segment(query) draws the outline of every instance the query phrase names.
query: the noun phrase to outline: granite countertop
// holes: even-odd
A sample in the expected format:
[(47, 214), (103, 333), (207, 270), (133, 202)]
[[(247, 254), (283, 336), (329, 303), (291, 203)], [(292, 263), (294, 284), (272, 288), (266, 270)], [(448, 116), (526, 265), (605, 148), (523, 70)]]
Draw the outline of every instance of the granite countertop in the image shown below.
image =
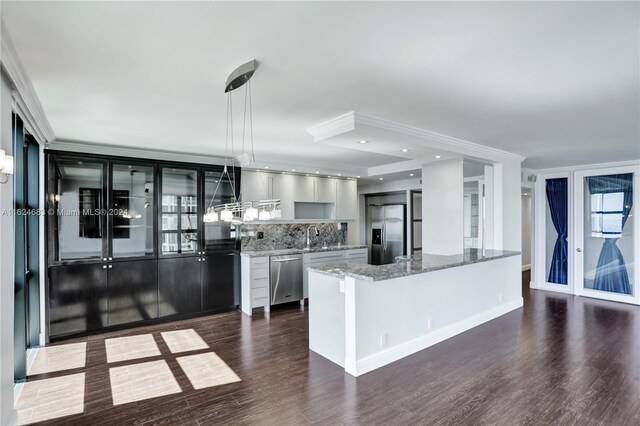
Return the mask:
[(362, 280), (371, 281), (385, 280), (446, 269), (518, 255), (522, 254), (517, 251), (487, 250), (469, 250), (462, 254), (446, 256), (429, 254), (417, 255), (415, 259), (384, 265), (368, 265), (360, 264), (338, 265), (325, 265), (317, 267), (309, 267), (308, 270), (340, 278), (345, 277), (351, 277)]
[(308, 253), (328, 252), (335, 251), (358, 249), (367, 248), (367, 245), (343, 245), (337, 246), (330, 246), (326, 248), (318, 247), (313, 247), (309, 250), (295, 248), (287, 249), (266, 250), (252, 251), (241, 251), (241, 255), (251, 257), (262, 257), (282, 255), (288, 255)]

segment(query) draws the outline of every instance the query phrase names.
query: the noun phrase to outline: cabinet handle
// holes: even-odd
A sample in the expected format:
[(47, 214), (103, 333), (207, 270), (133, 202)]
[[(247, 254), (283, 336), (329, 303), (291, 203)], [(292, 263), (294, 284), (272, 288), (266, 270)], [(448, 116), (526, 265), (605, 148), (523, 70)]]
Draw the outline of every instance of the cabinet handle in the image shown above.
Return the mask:
[(107, 266), (105, 265), (103, 265), (103, 269), (107, 269)]
[(108, 258), (109, 262), (110, 261), (114, 259), (111, 257)]
[(205, 258), (202, 258), (203, 263), (205, 260)]
[(107, 261), (107, 258), (103, 258), (103, 261)]
[(113, 266), (114, 265), (108, 265), (108, 267), (110, 270)]

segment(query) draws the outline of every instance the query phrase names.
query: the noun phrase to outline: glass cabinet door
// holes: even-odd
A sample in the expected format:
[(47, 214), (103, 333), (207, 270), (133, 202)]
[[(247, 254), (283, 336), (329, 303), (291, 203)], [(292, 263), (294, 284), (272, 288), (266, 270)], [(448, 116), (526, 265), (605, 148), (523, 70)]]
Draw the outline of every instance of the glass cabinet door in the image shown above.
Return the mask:
[(189, 169), (162, 168), (162, 190), (160, 216), (161, 242), (161, 251), (163, 255), (196, 253), (199, 249), (198, 238), (198, 171)]
[(112, 236), (112, 252), (114, 258), (154, 256), (154, 214), (155, 210), (154, 177), (154, 167), (150, 166), (126, 164), (113, 164), (112, 169), (111, 192), (109, 212), (111, 216)]
[[(204, 210), (210, 207), (221, 204), (230, 203), (234, 201), (232, 182), (235, 186), (234, 176), (231, 174), (231, 183), (226, 173), (222, 179), (222, 172), (217, 172), (204, 170)], [(221, 220), (213, 222), (204, 223), (204, 247), (205, 251), (214, 251), (227, 249), (233, 250), (235, 246), (236, 234), (236, 230), (235, 226)]]
[(47, 206), (49, 213), (49, 253), (50, 261), (57, 262), (99, 259), (106, 253), (105, 247), (106, 235), (106, 186), (104, 180), (106, 165), (105, 161), (88, 160), (70, 157), (57, 157), (50, 163), (47, 202)]

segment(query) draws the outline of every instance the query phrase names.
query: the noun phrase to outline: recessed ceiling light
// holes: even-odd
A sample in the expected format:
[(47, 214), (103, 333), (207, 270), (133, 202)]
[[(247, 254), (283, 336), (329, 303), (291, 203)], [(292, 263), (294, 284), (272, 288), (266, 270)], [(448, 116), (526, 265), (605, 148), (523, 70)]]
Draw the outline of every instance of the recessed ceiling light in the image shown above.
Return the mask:
[(337, 174), (338, 177), (339, 175), (339, 177), (343, 175), (339, 174)]
[(282, 171), (282, 174), (285, 174), (285, 171)]
[(413, 177), (414, 175), (414, 173), (410, 173), (410, 176)]
[(295, 168), (291, 170), (294, 172), (297, 171)]
[(327, 176), (327, 178), (331, 178), (331, 176)]
[(269, 169), (271, 167), (267, 166), (264, 166), (265, 169)]
[(405, 148), (400, 151), (404, 153), (405, 153), (409, 151), (410, 150)]
[(524, 196), (528, 196), (530, 194), (526, 193), (523, 193)]
[(442, 157), (440, 155), (436, 155), (435, 157), (436, 159), (440, 159)]
[(320, 174), (320, 171), (317, 171), (314, 173), (319, 174)]
[(359, 175), (357, 176), (355, 177), (357, 178), (361, 178), (361, 176)]
[(306, 174), (307, 178), (309, 175), (310, 174)]
[(360, 140), (359, 143), (361, 144), (365, 144), (369, 142), (366, 140)]
[(381, 177), (378, 179), (381, 181), (384, 179)]

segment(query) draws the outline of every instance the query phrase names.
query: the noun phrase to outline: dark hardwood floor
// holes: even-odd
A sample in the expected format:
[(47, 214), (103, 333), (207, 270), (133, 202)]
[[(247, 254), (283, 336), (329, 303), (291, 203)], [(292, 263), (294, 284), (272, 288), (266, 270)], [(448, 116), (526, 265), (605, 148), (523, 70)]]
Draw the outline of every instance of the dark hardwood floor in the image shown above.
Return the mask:
[[(88, 368), (34, 377), (50, 377), (86, 371), (85, 414), (58, 419), (51, 424), (121, 425), (126, 424), (271, 424), (275, 425), (336, 424), (391, 425), (402, 424), (455, 425), (578, 424), (640, 425), (640, 307), (631, 306), (528, 289), (529, 273), (522, 273), (525, 307), (404, 359), (355, 379), (338, 366), (308, 350), (307, 313), (299, 308), (290, 308), (251, 318), (236, 312), (72, 340), (58, 344), (88, 341)], [(160, 337), (160, 331), (194, 328), (212, 348), (242, 378), (241, 382), (195, 391)], [(113, 407), (111, 398), (108, 367), (143, 362), (165, 358), (182, 388), (182, 393)], [(107, 365), (104, 338), (152, 333), (164, 356)]]

